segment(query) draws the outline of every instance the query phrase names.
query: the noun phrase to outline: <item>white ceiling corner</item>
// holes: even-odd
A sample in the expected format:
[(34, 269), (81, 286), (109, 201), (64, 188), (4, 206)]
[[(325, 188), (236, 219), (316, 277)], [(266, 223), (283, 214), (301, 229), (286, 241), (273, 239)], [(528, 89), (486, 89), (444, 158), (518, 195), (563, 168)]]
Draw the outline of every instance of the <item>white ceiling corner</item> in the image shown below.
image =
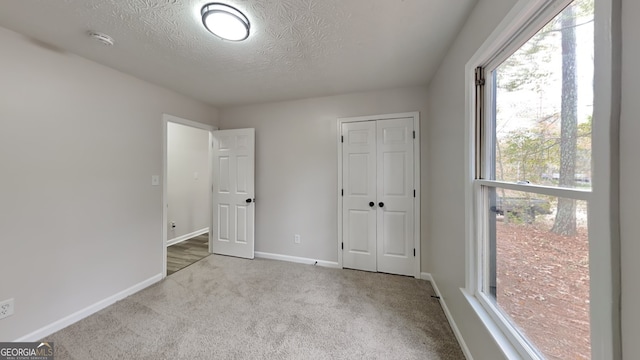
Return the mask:
[[(251, 36), (239, 43), (223, 41), (207, 32), (202, 25), (199, 10), (208, 1), (184, 0), (22, 0), (0, 2), (0, 25), (57, 47), (219, 107), (427, 84), (476, 0), (232, 0), (225, 2), (245, 12), (251, 23)], [(107, 33), (115, 39), (115, 46), (107, 47), (86, 36), (89, 30)]]

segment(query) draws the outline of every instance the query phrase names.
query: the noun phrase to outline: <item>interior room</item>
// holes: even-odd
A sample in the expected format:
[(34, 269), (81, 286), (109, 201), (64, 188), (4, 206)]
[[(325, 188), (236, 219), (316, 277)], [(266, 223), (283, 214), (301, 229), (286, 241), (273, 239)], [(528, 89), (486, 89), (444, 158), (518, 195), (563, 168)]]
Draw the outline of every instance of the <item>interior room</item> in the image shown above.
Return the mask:
[[(421, 347), (432, 349), (443, 358), (490, 359), (562, 358), (523, 325), (526, 311), (547, 315), (550, 291), (569, 292), (580, 305), (584, 321), (567, 305), (568, 326), (552, 324), (540, 338), (553, 338), (558, 327), (568, 334), (585, 330), (572, 358), (631, 359), (640, 355), (640, 284), (634, 276), (639, 273), (640, 191), (635, 184), (640, 175), (639, 151), (640, 77), (634, 66), (639, 63), (640, 2), (633, 0), (391, 0), (232, 0), (221, 3), (204, 1), (28, 0), (0, 2), (0, 164), (4, 165), (0, 185), (0, 342), (37, 342), (57, 333), (56, 346), (73, 337), (64, 329), (94, 329), (97, 335), (112, 321), (156, 321), (145, 306), (165, 296), (189, 289), (186, 284), (208, 285), (206, 296), (186, 295), (177, 302), (211, 314), (173, 325), (188, 332), (214, 318), (220, 327), (268, 316), (253, 306), (248, 316), (226, 317), (196, 304), (198, 299), (229, 301), (232, 293), (260, 304), (246, 284), (255, 284), (275, 305), (287, 302), (277, 290), (287, 283), (297, 284), (285, 317), (332, 321), (320, 337), (310, 325), (251, 329), (281, 334), (266, 343), (272, 352), (227, 352), (226, 357), (311, 357), (422, 358)], [(571, 239), (556, 228), (565, 204), (573, 204), (573, 224), (583, 236), (584, 260), (573, 264), (583, 272), (565, 283), (534, 289), (524, 305), (505, 305), (531, 278), (505, 280), (503, 258), (521, 266), (541, 264), (543, 243), (530, 252), (503, 253), (504, 228), (532, 229), (548, 220), (556, 239)], [(167, 269), (167, 246), (198, 236), (208, 237), (209, 257), (175, 273)], [(543, 135), (558, 142), (544, 156), (557, 156), (557, 167), (535, 162), (536, 173), (509, 155)], [(577, 99), (568, 111), (566, 72), (557, 81), (545, 75), (544, 61), (566, 68), (567, 51), (572, 51), (578, 65), (573, 82)], [(511, 107), (530, 102), (540, 120), (521, 137), (502, 147), (519, 130), (511, 123), (500, 128), (500, 118), (521, 116)], [(394, 333), (387, 338), (366, 331), (378, 316), (389, 326), (392, 315), (415, 327), (413, 334)], [(521, 62), (528, 72), (512, 71), (506, 86), (501, 66), (517, 64), (520, 48), (557, 54)], [(316, 303), (334, 306), (326, 317), (299, 314), (296, 305)], [(449, 336), (457, 354), (421, 339), (441, 332)], [(564, 135), (574, 130), (574, 167), (565, 171), (567, 148)], [(174, 339), (165, 357), (190, 354), (188, 342)], [(346, 329), (363, 342), (341, 353)], [(235, 22), (237, 34), (215, 28), (223, 15)], [(543, 98), (547, 85), (534, 87), (532, 79), (556, 86), (554, 101)], [(179, 158), (200, 143), (197, 165)], [(533, 201), (540, 201), (526, 213), (506, 200)], [(517, 102), (508, 97), (521, 85), (532, 95)], [(353, 302), (379, 301), (384, 304), (368, 313)], [(559, 261), (539, 271), (550, 275), (564, 273)], [(194, 137), (181, 142), (170, 134), (191, 129)], [(305, 349), (306, 331), (311, 331), (317, 344)], [(69, 358), (100, 355), (69, 350)], [(367, 290), (347, 289), (354, 283), (373, 286)], [(518, 238), (519, 244), (533, 243), (529, 233)], [(578, 48), (566, 50), (569, 33)], [(172, 164), (178, 167), (179, 179), (170, 177)], [(154, 354), (151, 343), (136, 349)], [(224, 345), (224, 333), (210, 337)], [(563, 120), (578, 116), (573, 128)], [(127, 320), (118, 309), (136, 315)], [(555, 105), (552, 117), (541, 114)], [(515, 178), (497, 176), (512, 170)], [(563, 256), (579, 250), (562, 248)]]

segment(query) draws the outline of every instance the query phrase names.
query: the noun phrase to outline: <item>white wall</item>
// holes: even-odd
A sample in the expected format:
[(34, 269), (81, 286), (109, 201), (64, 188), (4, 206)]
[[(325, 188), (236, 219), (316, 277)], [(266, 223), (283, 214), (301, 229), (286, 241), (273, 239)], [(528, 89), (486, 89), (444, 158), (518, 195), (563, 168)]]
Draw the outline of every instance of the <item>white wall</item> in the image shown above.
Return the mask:
[(429, 129), (428, 152), (429, 175), (427, 180), (429, 201), (429, 239), (427, 243), (428, 263), (426, 270), (431, 273), (467, 344), (475, 359), (501, 359), (501, 353), (460, 291), (465, 285), (465, 229), (464, 225), (465, 203), (465, 78), (465, 66), (468, 61), (516, 2), (516, 0), (480, 0), (476, 6), (445, 58), (437, 73), (429, 85), (428, 122)]
[[(338, 262), (337, 232), (337, 118), (345, 117), (414, 111), (420, 111), (422, 124), (425, 122), (427, 93), (425, 88), (406, 88), (401, 89), (290, 101), (221, 109), (220, 114), (221, 129), (244, 128), (256, 128), (256, 251)], [(294, 234), (301, 234), (301, 244), (294, 244)], [(426, 139), (426, 131), (421, 134)]]
[(622, 9), (623, 54), (622, 61), (622, 113), (621, 117), (620, 154), (621, 179), (620, 190), (621, 235), (622, 299), (622, 331), (623, 353), (624, 359), (633, 359), (638, 357), (640, 352), (640, 282), (637, 278), (640, 273), (640, 262), (638, 258), (640, 254), (640, 188), (638, 184), (640, 177), (640, 162), (637, 157), (640, 152), (640, 118), (640, 75), (637, 68), (640, 63), (640, 43), (637, 38), (640, 31), (640, 23), (637, 18), (640, 13), (640, 3), (636, 0), (622, 0)]
[(15, 315), (0, 321), (0, 341), (15, 340), (162, 272), (162, 186), (151, 186), (151, 175), (162, 173), (162, 114), (166, 113), (211, 124), (216, 122), (217, 110), (211, 107), (76, 56), (50, 48), (0, 27), (2, 51), (0, 58), (0, 164), (2, 168), (0, 179), (0, 275), (0, 299), (15, 298)]
[[(209, 193), (209, 131), (171, 122), (169, 122), (167, 128), (167, 190), (168, 210), (167, 215), (168, 241), (208, 228), (210, 211)], [(176, 228), (170, 228), (171, 221), (175, 222)]]

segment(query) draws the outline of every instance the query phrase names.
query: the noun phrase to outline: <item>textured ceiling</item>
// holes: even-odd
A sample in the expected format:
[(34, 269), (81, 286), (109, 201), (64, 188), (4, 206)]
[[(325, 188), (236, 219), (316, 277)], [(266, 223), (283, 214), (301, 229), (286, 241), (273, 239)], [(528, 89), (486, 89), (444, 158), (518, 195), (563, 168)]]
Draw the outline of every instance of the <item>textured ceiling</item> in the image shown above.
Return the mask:
[[(251, 36), (240, 43), (223, 41), (207, 32), (202, 25), (199, 12), (207, 0), (0, 0), (0, 25), (54, 46), (219, 107), (427, 84), (476, 0), (231, 0), (226, 2), (245, 12), (251, 23)], [(87, 37), (88, 30), (107, 33), (115, 39), (115, 45), (109, 48)]]

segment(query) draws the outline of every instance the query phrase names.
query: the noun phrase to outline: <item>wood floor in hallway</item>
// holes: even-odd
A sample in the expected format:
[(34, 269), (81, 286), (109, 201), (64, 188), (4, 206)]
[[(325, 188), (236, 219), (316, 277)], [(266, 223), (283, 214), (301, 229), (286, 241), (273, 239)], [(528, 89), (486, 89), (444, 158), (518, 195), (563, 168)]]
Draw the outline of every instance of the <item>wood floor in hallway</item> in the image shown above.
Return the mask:
[(203, 234), (168, 247), (167, 250), (167, 275), (170, 275), (210, 255), (208, 248), (208, 233)]

